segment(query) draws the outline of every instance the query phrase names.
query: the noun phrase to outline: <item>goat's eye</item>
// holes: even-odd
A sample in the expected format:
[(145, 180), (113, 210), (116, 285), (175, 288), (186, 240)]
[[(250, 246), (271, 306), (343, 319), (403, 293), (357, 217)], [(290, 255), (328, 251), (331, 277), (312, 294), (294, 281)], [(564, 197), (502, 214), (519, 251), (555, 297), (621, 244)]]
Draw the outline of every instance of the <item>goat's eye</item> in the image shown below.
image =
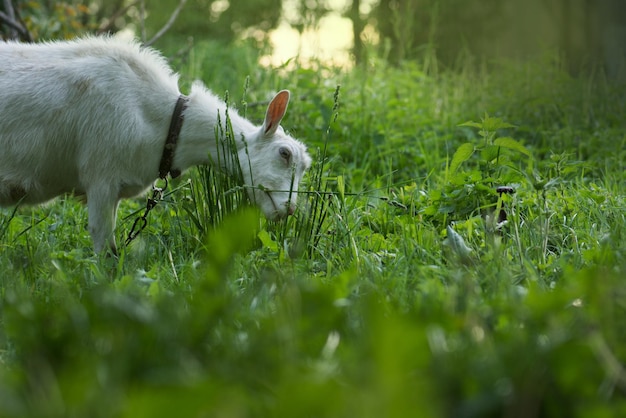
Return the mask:
[(280, 147), (279, 150), (279, 152), (280, 156), (288, 162), (290, 162), (289, 161), (291, 157), (291, 152), (288, 148), (284, 147)]

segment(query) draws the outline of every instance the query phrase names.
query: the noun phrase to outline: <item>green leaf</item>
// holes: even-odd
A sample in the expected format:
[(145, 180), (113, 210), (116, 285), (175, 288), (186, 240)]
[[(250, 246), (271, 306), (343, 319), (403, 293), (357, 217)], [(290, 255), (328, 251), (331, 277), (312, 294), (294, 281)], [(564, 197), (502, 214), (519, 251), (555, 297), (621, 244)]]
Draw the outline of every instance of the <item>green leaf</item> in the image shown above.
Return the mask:
[(503, 121), (502, 119), (495, 117), (491, 117), (486, 115), (482, 122), (481, 128), (487, 131), (494, 132), (500, 129), (511, 128), (515, 128), (516, 126)]
[(458, 125), (458, 126), (467, 127), (482, 128), (482, 123), (472, 121), (468, 121)]
[(517, 151), (531, 157), (530, 151), (526, 148), (518, 141), (510, 137), (501, 137), (494, 140), (494, 145), (495, 145)]
[(207, 254), (213, 272), (222, 277), (225, 269), (236, 254), (244, 253), (250, 250), (254, 242), (255, 233), (258, 228), (258, 213), (253, 208), (247, 208), (236, 213), (232, 213), (225, 217), (219, 227), (210, 233), (206, 239), (206, 248), (210, 249)]
[(495, 145), (489, 145), (484, 148), (481, 153), (481, 156), (484, 161), (490, 162), (495, 159), (498, 155), (499, 149), (499, 147)]
[(345, 184), (344, 177), (342, 176), (337, 176), (337, 186), (340, 197), (343, 201), (345, 198)]
[(463, 259), (467, 258), (471, 254), (472, 250), (465, 242), (462, 236), (455, 231), (451, 226), (446, 226), (447, 233), (447, 237), (444, 241), (444, 245), (448, 246), (459, 257)]
[(454, 155), (450, 164), (450, 172), (455, 173), (459, 166), (464, 162), (470, 158), (474, 152), (474, 145), (470, 143), (464, 143), (457, 149)]
[(268, 248), (272, 251), (273, 251), (277, 252), (279, 248), (277, 243), (271, 238), (269, 233), (265, 230), (261, 230), (258, 234), (258, 237), (262, 243), (264, 247)]

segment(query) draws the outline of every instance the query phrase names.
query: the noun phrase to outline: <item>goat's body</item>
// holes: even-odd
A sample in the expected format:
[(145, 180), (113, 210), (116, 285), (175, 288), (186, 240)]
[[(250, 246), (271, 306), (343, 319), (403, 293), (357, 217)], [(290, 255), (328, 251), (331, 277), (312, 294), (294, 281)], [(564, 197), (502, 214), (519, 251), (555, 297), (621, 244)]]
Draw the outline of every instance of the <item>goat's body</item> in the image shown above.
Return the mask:
[[(18, 203), (42, 203), (64, 193), (86, 194), (88, 203), (90, 231), (97, 251), (101, 251), (107, 241), (114, 247), (112, 232), (117, 204), (120, 199), (135, 196), (151, 185), (158, 176), (159, 163), (173, 110), (179, 95), (178, 78), (154, 50), (141, 48), (136, 44), (108, 38), (89, 38), (77, 41), (39, 44), (0, 43), (0, 205), (6, 206)], [(172, 167), (182, 171), (193, 165), (209, 163), (216, 150), (215, 131), (218, 115), (224, 118), (225, 104), (198, 83), (193, 85)], [(236, 135), (247, 138), (253, 148), (258, 128), (230, 109), (229, 114)], [(294, 141), (307, 158), (304, 146), (287, 136), (290, 141)]]
[(176, 79), (160, 57), (148, 50), (142, 50), (131, 44), (95, 38), (86, 42), (25, 45), (16, 43), (0, 44), (0, 110), (2, 149), (0, 156), (0, 205), (11, 205), (22, 199), (24, 203), (41, 203), (64, 193), (86, 194), (94, 183), (101, 182), (117, 186), (119, 198), (132, 196), (142, 191), (154, 181), (169, 122), (168, 118), (179, 95)]

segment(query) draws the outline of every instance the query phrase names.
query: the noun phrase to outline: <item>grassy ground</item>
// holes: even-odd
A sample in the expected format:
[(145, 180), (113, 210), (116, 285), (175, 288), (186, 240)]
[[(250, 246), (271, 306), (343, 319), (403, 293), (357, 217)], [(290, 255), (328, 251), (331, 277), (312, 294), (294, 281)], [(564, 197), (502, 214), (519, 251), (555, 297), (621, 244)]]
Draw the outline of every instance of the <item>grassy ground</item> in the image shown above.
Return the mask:
[[(71, 197), (41, 207), (2, 210), (0, 222), (0, 417), (310, 416), (367, 417), (443, 416), (624, 416), (626, 412), (626, 235), (625, 204), (626, 176), (626, 89), (597, 77), (575, 79), (562, 72), (558, 61), (550, 58), (521, 65), (501, 64), (491, 70), (435, 71), (432, 66), (409, 64), (396, 69), (374, 60), (364, 69), (342, 72), (327, 68), (262, 69), (254, 64), (256, 57), (243, 49), (227, 53), (213, 45), (200, 44), (180, 67), (184, 90), (197, 76), (256, 121), (261, 121), (269, 93), (287, 87), (296, 95), (283, 126), (309, 145), (315, 163), (302, 186), (298, 213), (286, 223), (269, 224), (253, 209), (243, 208), (241, 191), (227, 183), (228, 194), (214, 188), (226, 180), (206, 169), (194, 170), (173, 183), (165, 200), (151, 213), (149, 227), (118, 259), (93, 256), (86, 227), (86, 209)], [(123, 202), (117, 227), (118, 240), (123, 240), (145, 199)], [(516, 193), (498, 193), (497, 186), (511, 186)]]

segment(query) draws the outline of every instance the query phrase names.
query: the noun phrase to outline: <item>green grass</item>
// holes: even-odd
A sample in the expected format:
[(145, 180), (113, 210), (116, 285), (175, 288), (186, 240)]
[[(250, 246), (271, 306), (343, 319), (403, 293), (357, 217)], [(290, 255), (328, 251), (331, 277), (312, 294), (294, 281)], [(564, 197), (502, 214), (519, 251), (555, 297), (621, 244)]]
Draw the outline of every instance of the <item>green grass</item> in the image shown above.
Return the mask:
[[(257, 67), (247, 50), (235, 50), (238, 80), (211, 64), (215, 46), (201, 45), (180, 68), (184, 86), (198, 76), (219, 93), (228, 89), (230, 102), (258, 123), (265, 109), (257, 104), (282, 87), (291, 89), (295, 98), (282, 125), (309, 145), (315, 161), (303, 184), (297, 214), (284, 223), (267, 223), (255, 209), (246, 208), (243, 191), (216, 172), (198, 168), (172, 183), (164, 201), (151, 212), (147, 229), (116, 259), (92, 255), (85, 207), (70, 197), (42, 207), (2, 210), (0, 222), (0, 417), (330, 416), (345, 417), (472, 416), (620, 416), (626, 414), (626, 219), (626, 179), (625, 88), (600, 78), (572, 79), (551, 59), (520, 65), (504, 64), (493, 70), (429, 73), (413, 62), (396, 69), (374, 60), (366, 68), (343, 73), (330, 68), (269, 70)], [(117, 227), (118, 241), (122, 241), (145, 202), (142, 198), (122, 203)], [(501, 208), (508, 216), (504, 226), (490, 220)], [(498, 195), (496, 186), (513, 186), (517, 193)], [(448, 226), (458, 234), (448, 238)]]

